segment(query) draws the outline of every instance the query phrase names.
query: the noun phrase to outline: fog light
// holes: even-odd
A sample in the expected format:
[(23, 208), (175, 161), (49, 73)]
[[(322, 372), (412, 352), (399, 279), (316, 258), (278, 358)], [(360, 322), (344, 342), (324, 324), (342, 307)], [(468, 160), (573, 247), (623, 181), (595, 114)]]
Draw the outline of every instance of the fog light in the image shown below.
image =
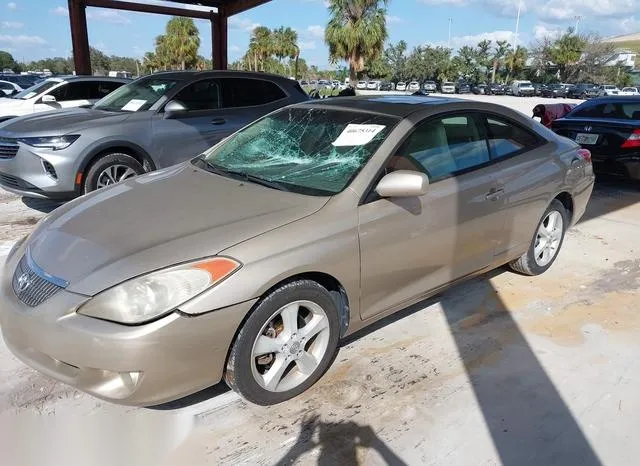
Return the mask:
[(56, 180), (58, 179), (55, 169), (51, 163), (45, 160), (42, 160), (42, 164), (45, 172), (48, 175), (52, 178)]

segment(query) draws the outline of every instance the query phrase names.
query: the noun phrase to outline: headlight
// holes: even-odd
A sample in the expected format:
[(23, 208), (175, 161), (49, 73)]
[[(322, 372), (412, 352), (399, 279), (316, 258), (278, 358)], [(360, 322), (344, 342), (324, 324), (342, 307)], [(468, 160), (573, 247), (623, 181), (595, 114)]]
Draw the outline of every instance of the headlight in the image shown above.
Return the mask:
[(240, 263), (232, 259), (224, 257), (215, 257), (208, 259), (189, 263), (161, 270), (126, 281), (95, 296), (80, 308), (77, 312), (84, 315), (125, 324), (139, 324), (157, 318), (174, 310), (181, 305), (205, 291), (231, 274), (240, 267)]
[(36, 148), (47, 148), (55, 150), (61, 150), (66, 148), (78, 139), (80, 135), (66, 135), (64, 136), (38, 137), (19, 138), (18, 141)]

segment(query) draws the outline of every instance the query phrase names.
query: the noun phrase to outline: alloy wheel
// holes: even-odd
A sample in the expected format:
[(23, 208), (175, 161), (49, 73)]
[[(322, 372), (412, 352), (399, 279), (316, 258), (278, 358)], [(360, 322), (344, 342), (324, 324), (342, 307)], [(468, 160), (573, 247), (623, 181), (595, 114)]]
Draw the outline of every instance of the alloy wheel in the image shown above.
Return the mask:
[(534, 255), (537, 266), (544, 267), (550, 263), (555, 257), (559, 249), (563, 234), (563, 218), (560, 212), (554, 210), (549, 212), (540, 225), (537, 232), (534, 249)]
[(312, 375), (326, 354), (330, 337), (329, 319), (324, 309), (314, 302), (302, 300), (287, 304), (274, 313), (263, 326), (254, 342), (251, 353), (251, 368), (254, 379), (264, 389), (273, 392), (284, 392), (297, 387)]
[(96, 187), (99, 189), (122, 181), (129, 178), (137, 176), (137, 173), (131, 168), (125, 165), (115, 164), (116, 165), (111, 165), (106, 168), (98, 175)]

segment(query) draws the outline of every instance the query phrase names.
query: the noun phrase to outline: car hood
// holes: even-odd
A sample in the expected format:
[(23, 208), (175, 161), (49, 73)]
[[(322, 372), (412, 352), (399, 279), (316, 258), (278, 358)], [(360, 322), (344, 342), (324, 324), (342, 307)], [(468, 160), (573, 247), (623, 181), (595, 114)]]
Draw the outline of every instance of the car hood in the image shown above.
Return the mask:
[(4, 123), (0, 124), (0, 131), (13, 133), (16, 136), (62, 135), (74, 132), (81, 131), (87, 127), (98, 123), (103, 124), (115, 123), (123, 121), (130, 117), (133, 113), (109, 112), (91, 109), (74, 108), (70, 109), (44, 112), (32, 114), (12, 119)]
[(46, 272), (69, 283), (67, 290), (87, 295), (92, 295), (133, 277), (178, 263), (215, 255), (232, 246), (316, 212), (325, 205), (329, 198), (307, 196), (285, 192), (212, 174), (186, 163), (123, 182), (75, 200), (55, 210), (40, 223), (27, 243), (33, 261)]

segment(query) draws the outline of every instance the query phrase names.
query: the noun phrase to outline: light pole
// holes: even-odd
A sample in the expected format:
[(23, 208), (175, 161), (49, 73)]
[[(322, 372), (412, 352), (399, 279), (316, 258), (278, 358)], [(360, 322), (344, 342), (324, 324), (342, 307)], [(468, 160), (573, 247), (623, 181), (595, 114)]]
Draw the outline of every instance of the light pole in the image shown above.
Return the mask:
[(451, 47), (451, 40), (452, 22), (452, 18), (449, 18), (448, 21), (448, 44), (447, 48), (450, 49)]
[(519, 30), (520, 17), (521, 13), (522, 4), (522, 0), (519, 0), (517, 14), (515, 31), (514, 38), (514, 42), (513, 44), (514, 54), (517, 50), (517, 45)]

